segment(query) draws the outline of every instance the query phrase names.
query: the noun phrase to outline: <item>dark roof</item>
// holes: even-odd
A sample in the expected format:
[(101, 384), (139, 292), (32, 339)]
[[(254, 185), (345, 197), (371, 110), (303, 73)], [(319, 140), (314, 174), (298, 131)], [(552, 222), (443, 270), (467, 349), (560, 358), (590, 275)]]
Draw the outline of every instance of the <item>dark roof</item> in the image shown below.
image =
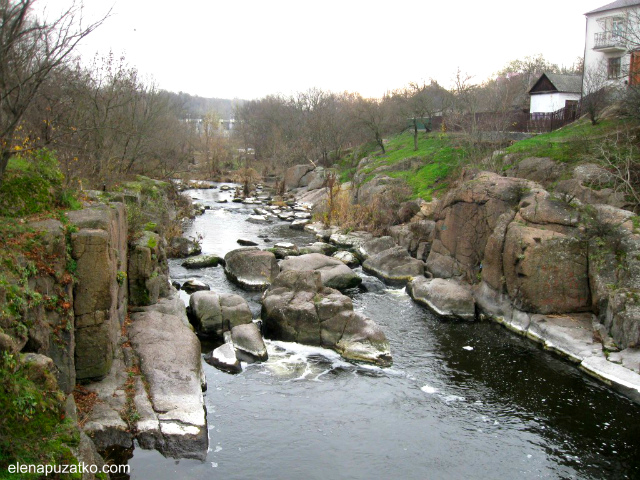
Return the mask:
[[(554, 74), (544, 72), (541, 76), (534, 84), (529, 91), (529, 93), (541, 93), (549, 91), (555, 91), (563, 93), (581, 93), (582, 87), (582, 75), (576, 75)], [(536, 91), (536, 89), (544, 80), (546, 78), (556, 90), (544, 90)]]
[(634, 0), (617, 0), (598, 8), (586, 13), (585, 15), (588, 15), (596, 13), (604, 12), (610, 10), (627, 7), (635, 5), (640, 5), (640, 1)]

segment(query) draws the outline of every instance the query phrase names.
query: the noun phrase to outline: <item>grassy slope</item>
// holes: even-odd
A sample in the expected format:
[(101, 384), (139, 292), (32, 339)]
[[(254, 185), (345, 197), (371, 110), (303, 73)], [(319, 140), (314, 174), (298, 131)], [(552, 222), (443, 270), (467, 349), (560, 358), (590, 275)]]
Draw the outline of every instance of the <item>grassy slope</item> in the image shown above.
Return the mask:
[[(414, 191), (414, 197), (420, 197), (424, 199), (430, 199), (434, 193), (447, 187), (447, 178), (455, 169), (466, 154), (463, 148), (454, 145), (453, 139), (450, 135), (433, 133), (419, 135), (418, 150), (414, 150), (413, 135), (408, 131), (391, 138), (386, 146), (386, 155), (379, 150), (368, 154), (373, 161), (361, 170), (366, 175), (365, 182), (370, 180), (374, 176), (373, 172), (376, 168), (395, 165), (407, 159), (416, 158), (422, 160), (423, 166), (414, 170), (392, 170), (383, 173), (396, 178), (404, 178)], [(341, 178), (343, 182), (355, 173), (355, 168), (343, 168)]]
[[(35, 308), (55, 309), (61, 313), (61, 318), (66, 321), (70, 304), (56, 282), (55, 289), (46, 296), (30, 288), (30, 279), (39, 274), (50, 274), (49, 260), (41, 241), (42, 237), (28, 226), (28, 221), (49, 218), (64, 218), (62, 211), (81, 206), (71, 191), (66, 190), (54, 156), (49, 152), (41, 151), (29, 158), (11, 157), (0, 191), (0, 332), (16, 338), (25, 335), (33, 323), (32, 312)], [(64, 395), (58, 390), (54, 377), (32, 365), (24, 363), (20, 355), (2, 351), (0, 355), (0, 452), (0, 478), (41, 478), (38, 474), (25, 475), (8, 473), (8, 465), (18, 462), (25, 464), (77, 464), (70, 448), (78, 445), (79, 431), (74, 422), (64, 417), (63, 409)], [(71, 273), (67, 272), (58, 281), (64, 283), (71, 281)], [(67, 323), (54, 328), (68, 328), (73, 324)], [(72, 475), (64, 475), (59, 478), (77, 478)]]
[[(370, 145), (361, 147), (356, 159), (368, 156), (373, 160), (361, 170), (365, 175), (364, 183), (376, 176), (372, 172), (377, 168), (388, 165), (393, 166), (407, 159), (416, 158), (423, 162), (421, 167), (411, 170), (401, 170), (382, 172), (392, 177), (404, 178), (413, 190), (413, 197), (428, 200), (446, 189), (459, 167), (471, 164), (475, 156), (469, 149), (468, 143), (462, 142), (457, 134), (420, 133), (417, 152), (413, 148), (413, 136), (411, 132), (405, 132), (389, 139), (386, 154)], [(607, 119), (592, 127), (588, 120), (582, 119), (553, 132), (538, 135), (515, 143), (503, 150), (507, 154), (514, 154), (517, 160), (529, 157), (549, 157), (561, 163), (575, 164), (586, 161), (598, 161), (591, 154), (602, 140), (615, 134), (620, 128), (629, 126), (628, 121)], [(357, 164), (352, 154), (341, 161), (341, 181), (345, 182), (352, 178), (356, 169), (352, 165)]]
[(591, 153), (595, 144), (628, 124), (628, 121), (607, 119), (594, 126), (586, 119), (581, 119), (556, 131), (539, 135), (517, 142), (506, 149), (506, 153), (514, 153), (522, 158), (534, 156), (539, 157), (549, 157), (559, 162), (566, 163), (578, 163)]

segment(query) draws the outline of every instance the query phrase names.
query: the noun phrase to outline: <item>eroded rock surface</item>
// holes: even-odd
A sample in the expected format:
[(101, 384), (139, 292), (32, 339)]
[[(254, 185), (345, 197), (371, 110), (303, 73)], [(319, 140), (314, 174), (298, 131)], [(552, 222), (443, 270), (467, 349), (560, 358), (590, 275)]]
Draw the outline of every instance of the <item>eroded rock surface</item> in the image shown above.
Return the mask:
[(280, 262), (280, 268), (282, 272), (294, 270), (298, 271), (307, 270), (318, 271), (321, 276), (321, 280), (324, 286), (341, 290), (357, 287), (362, 282), (361, 278), (340, 260), (317, 253), (312, 253), (289, 258)]
[(439, 279), (441, 278), (428, 279), (424, 277), (417, 277), (407, 285), (407, 290), (410, 296), (417, 302), (427, 306), (437, 314), (443, 317), (457, 318), (465, 320), (474, 320), (476, 316), (475, 307), (475, 301), (469, 286), (450, 279)]
[(102, 378), (109, 373), (121, 326), (126, 315), (127, 229), (126, 212), (123, 204), (108, 204), (66, 213), (69, 220), (79, 230), (71, 235), (72, 256), (77, 264), (76, 272), (77, 282), (75, 287), (73, 304), (75, 317), (75, 367), (77, 380), (84, 380)]
[(158, 421), (158, 433), (150, 436), (155, 438), (155, 445), (146, 448), (155, 448), (168, 456), (179, 458), (193, 458), (204, 459), (207, 451), (207, 438), (205, 410), (202, 393), (201, 374), (202, 365), (200, 343), (193, 331), (178, 316), (152, 311), (147, 311), (133, 314), (129, 334), (130, 341), (140, 361), (140, 368), (149, 386), (149, 398)]
[(185, 260), (182, 264), (182, 266), (188, 269), (194, 269), (211, 267), (215, 267), (224, 264), (224, 259), (214, 254), (210, 254), (208, 255), (202, 255), (189, 258)]
[(235, 283), (248, 290), (262, 290), (268, 287), (280, 272), (274, 253), (260, 250), (255, 247), (249, 247), (233, 250), (225, 255), (225, 272), (230, 279)]
[(406, 248), (399, 246), (382, 251), (368, 258), (362, 265), (365, 271), (378, 277), (391, 284), (400, 285), (404, 285), (416, 277), (423, 275), (424, 271), (424, 263), (410, 256)]
[(384, 366), (391, 365), (391, 356), (388, 342), (383, 332), (373, 321), (354, 311), (351, 300), (336, 290), (323, 286), (320, 271), (283, 271), (264, 294), (262, 315), (266, 335), (276, 339), (332, 348), (348, 359), (364, 361)]
[(268, 357), (267, 349), (263, 340), (262, 335), (258, 327), (255, 323), (246, 323), (248, 324), (238, 325), (232, 328), (231, 333), (231, 341), (236, 351), (236, 355), (245, 361), (251, 362), (262, 361), (266, 361)]
[(192, 294), (189, 300), (189, 312), (192, 322), (200, 333), (211, 336), (222, 337), (225, 331), (230, 331), (236, 326), (251, 323), (252, 319), (252, 313), (245, 299), (240, 296), (235, 294), (223, 293), (219, 294), (213, 291), (200, 291)]

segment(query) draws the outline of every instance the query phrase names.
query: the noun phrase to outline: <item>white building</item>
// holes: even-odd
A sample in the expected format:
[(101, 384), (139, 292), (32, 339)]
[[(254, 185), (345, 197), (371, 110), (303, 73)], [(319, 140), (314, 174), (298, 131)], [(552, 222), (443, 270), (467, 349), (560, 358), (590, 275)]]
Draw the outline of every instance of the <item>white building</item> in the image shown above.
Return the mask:
[(530, 97), (530, 114), (538, 114), (555, 112), (563, 108), (575, 108), (580, 100), (582, 87), (582, 75), (565, 75), (559, 74), (543, 73), (529, 91)]
[[(617, 0), (585, 14), (586, 18), (586, 31), (584, 61), (584, 94), (588, 93), (592, 88), (589, 84), (598, 83), (619, 86), (640, 84), (640, 1), (628, 0)], [(594, 81), (594, 76), (600, 77), (603, 81)]]

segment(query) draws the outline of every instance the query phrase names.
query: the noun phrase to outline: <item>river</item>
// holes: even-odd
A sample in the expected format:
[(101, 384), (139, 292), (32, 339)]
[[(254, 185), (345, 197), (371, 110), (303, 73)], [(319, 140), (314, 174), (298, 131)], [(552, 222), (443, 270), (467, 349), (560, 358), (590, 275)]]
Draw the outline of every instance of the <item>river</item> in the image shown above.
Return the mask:
[[(158, 452), (136, 448), (130, 461), (132, 479), (310, 479), (540, 479), (640, 479), (640, 407), (583, 374), (572, 365), (498, 325), (488, 322), (465, 323), (442, 320), (411, 301), (404, 289), (389, 288), (360, 271), (371, 291), (353, 291), (354, 306), (382, 326), (389, 340), (394, 363), (389, 369), (347, 363), (332, 351), (290, 343), (267, 341), (270, 358), (265, 364), (248, 365), (240, 375), (229, 375), (205, 364), (208, 389), (205, 395), (210, 444), (206, 461), (166, 459)], [(244, 221), (252, 213), (249, 205), (216, 202), (231, 198), (231, 193), (214, 190), (192, 190), (187, 193), (211, 209), (191, 223), (185, 236), (202, 235), (203, 253), (224, 254), (237, 247), (238, 237), (271, 245), (277, 241), (290, 241), (302, 245), (316, 241), (311, 234), (288, 229), (288, 224), (255, 225)], [(249, 302), (255, 316), (260, 315), (259, 293), (242, 291), (227, 280), (221, 267), (192, 271), (185, 270), (178, 260), (169, 260), (172, 280), (195, 277), (209, 284), (214, 291), (241, 293)], [(203, 343), (203, 354), (215, 346)], [(257, 235), (267, 235), (271, 242), (264, 242)]]

